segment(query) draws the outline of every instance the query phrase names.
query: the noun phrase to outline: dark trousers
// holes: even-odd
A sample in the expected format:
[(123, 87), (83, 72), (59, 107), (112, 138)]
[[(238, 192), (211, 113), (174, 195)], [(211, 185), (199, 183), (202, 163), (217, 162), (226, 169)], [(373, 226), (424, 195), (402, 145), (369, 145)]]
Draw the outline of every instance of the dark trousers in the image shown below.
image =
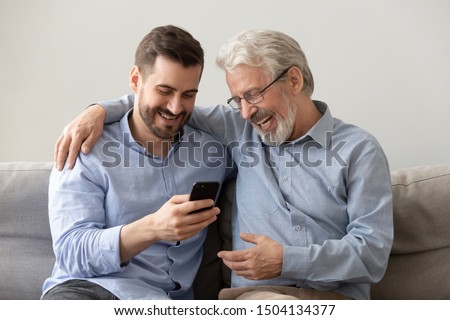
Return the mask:
[(41, 300), (119, 300), (117, 297), (107, 290), (100, 286), (96, 284), (89, 281), (83, 280), (69, 280), (54, 287), (45, 293), (45, 295), (41, 297)]

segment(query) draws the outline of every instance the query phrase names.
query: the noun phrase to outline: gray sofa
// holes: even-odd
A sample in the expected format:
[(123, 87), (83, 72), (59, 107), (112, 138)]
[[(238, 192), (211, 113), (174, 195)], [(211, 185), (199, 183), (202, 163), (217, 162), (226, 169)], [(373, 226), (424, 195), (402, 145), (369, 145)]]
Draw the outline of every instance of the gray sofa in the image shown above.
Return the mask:
[[(372, 286), (372, 299), (450, 299), (450, 164), (401, 169), (391, 173), (394, 198), (394, 207), (395, 239), (387, 271), (382, 281)], [(0, 163), (0, 299), (39, 299), (43, 281), (51, 272), (54, 260), (47, 214), (47, 190), (48, 180), (53, 164), (48, 163)], [(215, 255), (220, 248), (229, 248), (231, 244), (230, 233), (230, 209), (233, 199), (234, 181), (230, 181), (223, 189), (218, 205), (222, 207), (220, 219), (210, 227), (205, 248), (204, 259), (195, 283), (196, 299), (215, 299), (220, 288), (229, 286), (229, 272)]]

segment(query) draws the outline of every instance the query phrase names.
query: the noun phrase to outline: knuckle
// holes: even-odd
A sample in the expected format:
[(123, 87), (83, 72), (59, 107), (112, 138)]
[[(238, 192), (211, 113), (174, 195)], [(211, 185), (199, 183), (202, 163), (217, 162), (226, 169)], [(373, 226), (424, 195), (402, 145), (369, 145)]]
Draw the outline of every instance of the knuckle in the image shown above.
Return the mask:
[(69, 150), (70, 153), (75, 153), (79, 150), (78, 149), (75, 145), (71, 144), (68, 150)]

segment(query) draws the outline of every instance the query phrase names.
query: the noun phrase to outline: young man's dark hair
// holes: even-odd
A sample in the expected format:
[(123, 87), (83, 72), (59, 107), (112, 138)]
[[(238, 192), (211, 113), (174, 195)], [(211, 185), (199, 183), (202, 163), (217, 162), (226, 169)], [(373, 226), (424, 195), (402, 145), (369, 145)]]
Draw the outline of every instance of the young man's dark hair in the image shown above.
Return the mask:
[(204, 62), (204, 52), (199, 42), (188, 32), (178, 27), (171, 25), (167, 25), (155, 28), (142, 39), (135, 53), (135, 65), (138, 66), (144, 77), (145, 78), (148, 72), (153, 66), (157, 56), (161, 56), (175, 62), (179, 63), (185, 67), (200, 65), (203, 72)]

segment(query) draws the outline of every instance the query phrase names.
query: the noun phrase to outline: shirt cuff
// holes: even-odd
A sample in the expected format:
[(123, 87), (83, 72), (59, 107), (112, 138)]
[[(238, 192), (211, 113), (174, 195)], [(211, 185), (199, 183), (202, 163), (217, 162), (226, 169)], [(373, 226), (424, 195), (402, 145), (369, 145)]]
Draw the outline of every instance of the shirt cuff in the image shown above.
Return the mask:
[(104, 267), (104, 271), (107, 273), (117, 272), (122, 270), (128, 263), (126, 265), (122, 265), (120, 258), (120, 232), (122, 225), (117, 226), (103, 230), (100, 240), (100, 249), (101, 259)]
[(283, 278), (295, 279), (300, 280), (306, 279), (309, 271), (309, 264), (308, 249), (304, 247), (285, 246), (283, 252), (283, 262), (281, 276)]

